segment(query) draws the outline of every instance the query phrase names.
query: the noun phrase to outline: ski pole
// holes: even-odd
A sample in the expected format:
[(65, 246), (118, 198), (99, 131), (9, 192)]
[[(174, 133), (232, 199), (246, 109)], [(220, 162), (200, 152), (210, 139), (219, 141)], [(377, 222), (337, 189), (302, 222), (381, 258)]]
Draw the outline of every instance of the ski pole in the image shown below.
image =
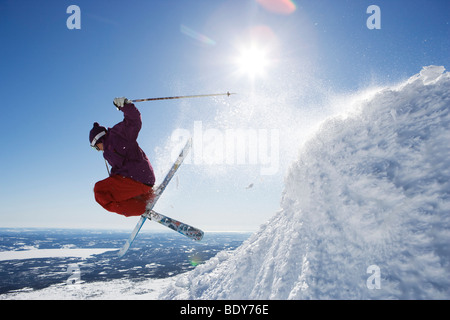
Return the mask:
[(225, 96), (223, 95), (229, 96), (236, 93), (234, 93), (226, 92), (228, 93), (212, 94), (193, 95), (181, 96), (165, 97), (153, 98), (139, 99), (131, 100), (133, 103), (138, 102), (150, 101), (163, 100), (175, 99), (192, 98), (208, 97), (217, 96)]

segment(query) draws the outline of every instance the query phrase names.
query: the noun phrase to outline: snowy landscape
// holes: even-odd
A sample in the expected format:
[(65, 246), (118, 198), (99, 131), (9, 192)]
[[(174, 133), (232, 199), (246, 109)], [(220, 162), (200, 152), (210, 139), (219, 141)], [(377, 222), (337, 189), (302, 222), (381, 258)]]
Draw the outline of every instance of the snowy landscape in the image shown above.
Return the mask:
[(428, 66), (405, 81), (394, 86), (367, 90), (346, 98), (340, 115), (327, 119), (300, 150), (298, 158), (290, 167), (285, 176), (285, 184), (279, 211), (236, 249), (220, 251), (213, 257), (189, 271), (161, 279), (145, 279), (137, 282), (127, 279), (82, 283), (75, 287), (63, 284), (54, 285), (38, 290), (27, 290), (1, 295), (0, 299), (212, 299), (450, 299), (450, 74), (441, 66)]

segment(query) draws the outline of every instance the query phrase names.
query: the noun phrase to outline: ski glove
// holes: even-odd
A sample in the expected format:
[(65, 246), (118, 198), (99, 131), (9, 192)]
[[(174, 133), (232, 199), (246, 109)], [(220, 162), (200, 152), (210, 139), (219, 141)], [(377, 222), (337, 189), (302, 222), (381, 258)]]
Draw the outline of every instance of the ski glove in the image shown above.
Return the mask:
[(124, 97), (120, 97), (122, 98), (116, 98), (113, 100), (113, 104), (115, 105), (118, 110), (121, 110), (122, 106), (123, 108), (125, 104), (131, 103), (131, 101)]

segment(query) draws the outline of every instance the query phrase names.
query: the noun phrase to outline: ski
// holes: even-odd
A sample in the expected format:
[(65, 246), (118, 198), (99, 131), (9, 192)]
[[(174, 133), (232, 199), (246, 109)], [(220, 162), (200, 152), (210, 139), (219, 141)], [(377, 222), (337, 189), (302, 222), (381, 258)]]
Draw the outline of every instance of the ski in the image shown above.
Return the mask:
[(199, 241), (203, 238), (204, 232), (201, 230), (179, 221), (156, 212), (153, 209), (143, 214), (145, 217), (161, 224), (195, 241)]
[(152, 201), (147, 204), (147, 209), (145, 213), (141, 217), (130, 236), (125, 243), (118, 253), (119, 258), (123, 257), (127, 252), (138, 234), (143, 225), (147, 219), (146, 214), (152, 211), (153, 208), (161, 195), (185, 158), (189, 152), (192, 145), (192, 138), (189, 138), (186, 144), (180, 153), (178, 157), (167, 174), (162, 182), (154, 191), (154, 197)]

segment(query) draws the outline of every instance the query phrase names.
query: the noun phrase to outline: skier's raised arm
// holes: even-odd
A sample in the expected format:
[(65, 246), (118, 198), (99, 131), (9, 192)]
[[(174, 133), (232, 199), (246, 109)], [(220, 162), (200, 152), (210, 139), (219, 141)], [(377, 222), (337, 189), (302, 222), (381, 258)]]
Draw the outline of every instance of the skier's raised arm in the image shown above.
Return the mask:
[(124, 120), (123, 122), (126, 128), (126, 132), (130, 139), (136, 140), (142, 125), (141, 115), (139, 111), (131, 101), (124, 97), (120, 98), (115, 98), (113, 102), (117, 109), (124, 113)]

